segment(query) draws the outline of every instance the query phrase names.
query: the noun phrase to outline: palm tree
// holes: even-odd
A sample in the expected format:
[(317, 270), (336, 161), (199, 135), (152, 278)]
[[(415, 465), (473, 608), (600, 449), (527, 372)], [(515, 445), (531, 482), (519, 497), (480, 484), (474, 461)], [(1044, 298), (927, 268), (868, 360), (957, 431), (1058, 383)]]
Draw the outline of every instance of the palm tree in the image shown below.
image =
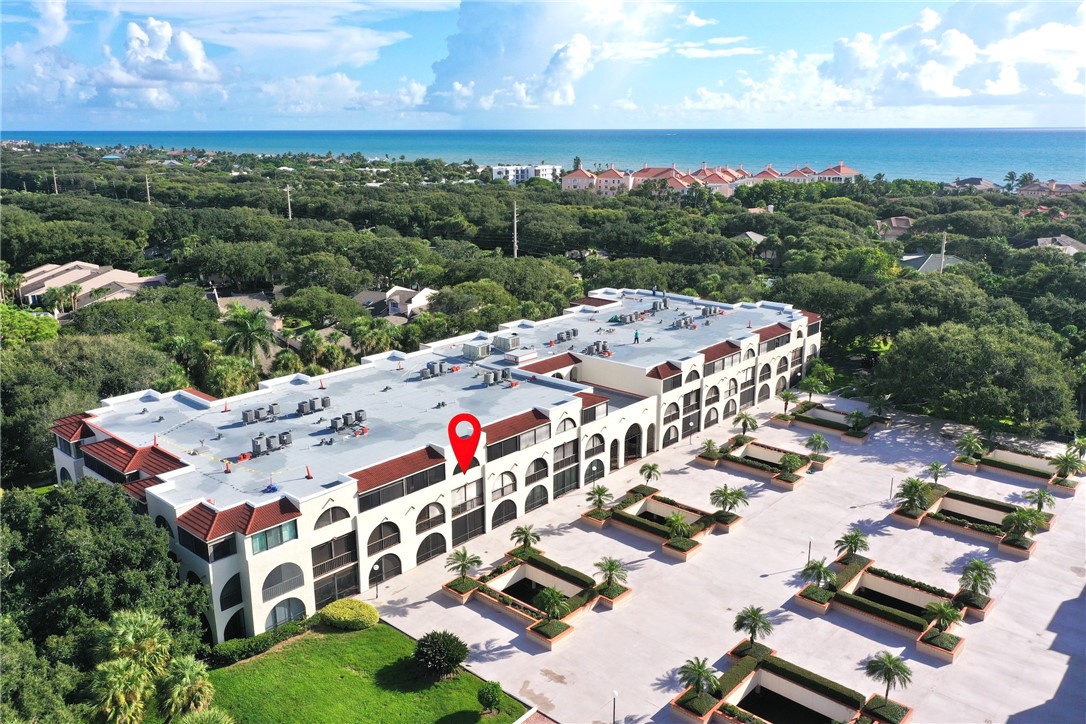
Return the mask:
[(533, 526), (529, 524), (516, 527), (510, 536), (510, 540), (517, 544), (517, 548), (525, 551), (540, 541), (540, 536), (533, 531)]
[(623, 584), (627, 581), (628, 569), (625, 563), (618, 559), (611, 557), (604, 557), (594, 564), (595, 568), (603, 578), (602, 585), (603, 588), (609, 588), (615, 585), (616, 583)]
[(535, 605), (546, 614), (549, 620), (557, 620), (569, 613), (569, 605), (566, 598), (560, 591), (553, 587), (547, 587), (538, 593), (534, 600)]
[(136, 724), (142, 722), (147, 703), (154, 693), (149, 671), (131, 658), (116, 658), (102, 663), (96, 667), (91, 684), (91, 702), (95, 710), (101, 714), (108, 723), (115, 724)]
[(786, 388), (777, 393), (776, 397), (784, 402), (784, 414), (787, 414), (788, 408), (790, 404), (795, 403), (798, 399), (798, 395), (793, 391)]
[(691, 527), (681, 512), (675, 511), (666, 517), (664, 525), (668, 528), (669, 535), (672, 540), (687, 537), (691, 531)]
[(1040, 512), (1031, 508), (1019, 508), (1003, 518), (1001, 527), (1007, 534), (1007, 538), (1020, 539), (1035, 534), (1044, 522)]
[(611, 501), (613, 497), (608, 488), (602, 485), (595, 485), (586, 494), (586, 498), (593, 507), (593, 510), (601, 510), (605, 504)]
[(283, 349), (276, 353), (272, 366), (272, 373), (279, 375), (285, 375), (299, 373), (303, 368), (303, 363), (298, 354), (291, 349)]
[(1007, 173), (1004, 178), (1005, 186), (1005, 190), (1009, 192), (1014, 190), (1016, 187), (1018, 176), (1016, 172), (1012, 170)]
[(850, 428), (855, 431), (859, 431), (867, 422), (867, 416), (860, 410), (853, 410), (845, 416)]
[(1054, 496), (1045, 488), (1028, 491), (1023, 496), (1025, 500), (1035, 505), (1038, 512), (1042, 512), (1045, 507), (1052, 507), (1055, 502)]
[(710, 495), (710, 503), (724, 513), (731, 513), (739, 507), (748, 505), (749, 503), (747, 492), (742, 488), (730, 488), (727, 484), (713, 490)]
[(938, 461), (934, 461), (924, 469), (932, 476), (934, 484), (938, 484), (939, 478), (948, 473), (948, 467), (944, 464)]
[(882, 651), (867, 662), (864, 668), (867, 676), (880, 683), (885, 683), (886, 687), (883, 701), (888, 702), (889, 691), (899, 686), (903, 688), (910, 683), (912, 673), (903, 658), (894, 655), (887, 651)]
[(75, 311), (78, 297), (82, 291), (82, 286), (76, 283), (65, 285), (60, 290), (63, 295), (65, 304), (70, 311)]
[(869, 550), (868, 535), (861, 530), (855, 527), (851, 527), (848, 531), (835, 541), (835, 550), (838, 555), (844, 555), (853, 556), (859, 552)]
[(170, 662), (166, 675), (159, 685), (159, 699), (163, 714), (170, 719), (195, 711), (205, 710), (211, 704), (215, 689), (208, 676), (207, 666), (190, 655), (176, 657)]
[(103, 631), (99, 644), (99, 651), (101, 660), (124, 658), (131, 660), (147, 672), (151, 678), (157, 678), (164, 673), (171, 657), (172, 638), (162, 618), (143, 609), (117, 611), (111, 617), (109, 626)]
[(214, 707), (210, 707), (202, 711), (195, 712), (185, 715), (177, 720), (178, 724), (235, 724), (235, 720), (226, 712), (220, 709)]
[(872, 398), (868, 404), (869, 411), (876, 415), (884, 415), (891, 407), (889, 400), (885, 395), (877, 395)]
[(271, 344), (274, 339), (274, 333), (268, 324), (268, 319), (264, 310), (258, 308), (250, 310), (239, 304), (231, 304), (224, 320), (228, 333), (224, 341), (224, 348), (228, 354), (240, 354), (247, 355), (251, 364), (255, 364), (256, 350), (260, 349), (266, 356), (270, 351)]
[(720, 688), (715, 673), (708, 663), (706, 658), (695, 657), (686, 661), (679, 669), (679, 680), (684, 687), (692, 689), (695, 694), (700, 694), (704, 692), (715, 693)]
[(1049, 462), (1052, 463), (1056, 470), (1056, 474), (1061, 478), (1067, 478), (1075, 474), (1080, 474), (1086, 471), (1086, 461), (1071, 452), (1063, 452), (1049, 459)]
[(898, 501), (903, 508), (910, 511), (922, 511), (927, 508), (932, 489), (930, 484), (918, 478), (911, 477), (904, 480), (899, 486), (894, 496), (894, 500)]
[(754, 416), (746, 412), (741, 412), (733, 419), (733, 424), (741, 426), (743, 436), (747, 435), (748, 430), (752, 431), (758, 429), (758, 423)]
[(302, 333), (299, 339), (299, 349), (298, 353), (303, 362), (308, 363), (314, 363), (321, 354), (326, 346), (326, 342), (323, 336), (316, 330), (309, 329)]
[(808, 376), (813, 376), (828, 386), (835, 376), (833, 367), (820, 358), (817, 357), (812, 359)]
[(813, 398), (813, 394), (824, 394), (829, 391), (826, 383), (817, 377), (809, 375), (801, 380), (798, 385), (798, 389), (803, 392), (808, 394), (810, 402)]
[(481, 565), (482, 561), (478, 555), (471, 554), (467, 551), (466, 546), (459, 549), (455, 549), (447, 556), (445, 566), (448, 571), (457, 573), (458, 580), (464, 581), (472, 569)]
[(1036, 176), (1030, 172), (1025, 172), (1020, 175), (1018, 179), (1017, 186), (1020, 189), (1036, 182)]
[(1086, 456), (1086, 436), (1080, 436), (1073, 439), (1067, 446), (1067, 451), (1076, 455), (1081, 458)]
[(387, 351), (393, 347), (395, 342), (396, 329), (387, 319), (381, 318), (369, 319), (364, 317), (352, 322), (348, 330), (352, 343), (361, 354), (366, 355)]
[(813, 584), (818, 587), (822, 587), (827, 585), (831, 586), (836, 583), (836, 573), (828, 566), (825, 558), (820, 559), (812, 559), (806, 563), (800, 574), (803, 580)]
[(944, 632), (952, 625), (962, 620), (962, 614), (960, 609), (955, 606), (952, 602), (946, 601), (934, 601), (928, 603), (925, 608), (928, 614), (933, 617), (933, 621), (936, 627), (940, 632)]
[(758, 637), (766, 637), (773, 631), (773, 626), (761, 607), (747, 606), (738, 613), (733, 624), (734, 632), (746, 633), (752, 646)]
[(652, 463), (645, 463), (639, 468), (639, 473), (644, 480), (646, 484), (659, 480), (661, 476), (658, 464)]
[(816, 454), (823, 454), (829, 450), (829, 445), (825, 437), (822, 433), (812, 433), (805, 443), (806, 447)]
[(981, 457), (985, 451), (986, 447), (979, 436), (974, 433), (967, 433), (958, 440), (956, 448), (963, 456), (975, 459)]
[(996, 580), (996, 573), (990, 563), (980, 558), (972, 558), (967, 563), (959, 580), (959, 586), (975, 594), (988, 595)]
[(703, 457), (710, 460), (719, 459), (720, 451), (718, 444), (714, 441), (710, 439), (706, 439), (703, 443), (700, 454)]

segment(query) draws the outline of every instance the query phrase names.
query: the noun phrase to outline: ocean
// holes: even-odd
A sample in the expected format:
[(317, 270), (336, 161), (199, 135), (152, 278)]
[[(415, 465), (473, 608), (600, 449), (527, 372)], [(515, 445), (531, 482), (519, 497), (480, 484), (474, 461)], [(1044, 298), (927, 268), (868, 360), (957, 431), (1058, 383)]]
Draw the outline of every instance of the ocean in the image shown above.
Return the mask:
[(1086, 180), (1086, 129), (929, 129), (737, 130), (512, 130), (430, 131), (16, 131), (4, 129), (0, 137), (44, 143), (75, 141), (98, 147), (147, 144), (168, 149), (194, 147), (209, 150), (261, 153), (299, 152), (316, 154), (360, 152), (368, 157), (440, 158), (451, 163), (470, 159), (480, 164), (554, 163), (571, 169), (576, 155), (588, 169), (613, 163), (619, 168), (636, 169), (645, 164), (694, 170), (703, 162), (758, 171), (770, 162), (781, 173), (806, 164), (820, 170), (841, 161), (869, 177), (881, 172), (889, 178), (909, 178), (940, 181), (979, 176), (1000, 184), (1008, 171), (1031, 172), (1040, 180), (1055, 179), (1069, 184)]

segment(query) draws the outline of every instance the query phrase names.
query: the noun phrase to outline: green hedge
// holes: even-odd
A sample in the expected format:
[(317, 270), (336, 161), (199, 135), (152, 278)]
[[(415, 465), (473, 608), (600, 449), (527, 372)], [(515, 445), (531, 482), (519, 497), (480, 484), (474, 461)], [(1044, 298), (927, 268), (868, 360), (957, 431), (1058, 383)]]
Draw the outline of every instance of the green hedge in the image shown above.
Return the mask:
[(639, 484), (627, 492), (629, 493), (639, 495), (643, 498), (651, 496), (659, 492), (659, 489), (650, 486), (645, 484)]
[(670, 538), (670, 533), (666, 527), (648, 520), (632, 515), (620, 510), (614, 510), (612, 517), (613, 520), (627, 524), (645, 531), (665, 539)]
[(1006, 513), (1011, 513), (1018, 509), (1018, 506), (1000, 501), (973, 495), (955, 490), (950, 490), (945, 494), (945, 498), (954, 500), (958, 500), (975, 504)]
[(761, 662), (761, 666), (766, 670), (790, 680), (845, 705), (853, 707), (858, 710), (862, 709), (866, 702), (866, 697), (855, 690), (850, 689), (791, 663), (773, 656), (769, 656)]
[(676, 703), (683, 708), (688, 710), (700, 716), (703, 716), (716, 707), (720, 699), (706, 692), (702, 692), (697, 694), (691, 690), (678, 699)]
[(533, 625), (530, 629), (548, 639), (552, 639), (570, 628), (569, 625), (557, 620), (549, 620)]
[(804, 401), (799, 403), (794, 406), (794, 414), (803, 413), (820, 406), (820, 403), (817, 403), (812, 400)]
[(544, 615), (537, 610), (528, 607), (518, 600), (511, 597), (497, 590), (484, 585), (480, 584), (478, 590), (496, 600), (506, 606), (514, 609), (534, 619), (539, 620), (543, 619)]
[(795, 420), (843, 432), (847, 431), (851, 428), (846, 424), (802, 414), (796, 414), (793, 416)]
[(324, 624), (341, 630), (352, 631), (363, 630), (376, 625), (379, 621), (379, 613), (371, 604), (352, 598), (345, 598), (334, 601), (323, 608), (320, 613), (320, 621)]
[(478, 579), (479, 583), (486, 583), (515, 568), (523, 564), (522, 560), (518, 558), (514, 558), (513, 560), (507, 561), (499, 565), (489, 572)]
[(309, 629), (312, 619), (285, 623), (270, 631), (247, 638), (226, 641), (213, 647), (210, 659), (212, 666), (217, 667), (227, 666), (252, 657), (267, 651), (277, 644), (304, 633)]
[(872, 567), (866, 570), (873, 575), (936, 595), (947, 598), (953, 598), (954, 594), (950, 592), (932, 585), (896, 574), (886, 570)]
[(954, 458), (955, 463), (956, 462), (962, 463), (970, 465), (979, 465), (980, 459), (964, 455), (959, 455)]
[(733, 512), (718, 511), (713, 515), (713, 519), (717, 522), (724, 524), (730, 524), (739, 519), (741, 517)]
[(888, 606), (882, 605), (855, 595), (840, 591), (835, 594), (834, 601), (844, 604), (915, 631), (922, 632), (928, 627), (928, 622), (920, 617)]
[(1069, 478), (1058, 478), (1052, 482), (1057, 486), (1074, 490), (1078, 484), (1078, 480), (1073, 480)]
[(885, 700), (884, 697), (876, 695), (864, 708), (864, 713), (868, 714), (890, 724), (899, 724), (909, 713), (909, 709), (892, 701)]
[(939, 484), (934, 484), (930, 486), (929, 492), (925, 499), (925, 504), (922, 510), (914, 511), (901, 507), (897, 508), (894, 512), (900, 515), (914, 519), (918, 518), (923, 514), (924, 510), (930, 509), (933, 504), (944, 496), (950, 491), (949, 487)]
[(868, 433), (864, 430), (851, 430), (851, 429), (845, 432), (845, 436), (862, 439), (867, 437)]
[(609, 510), (612, 512), (623, 510), (643, 500), (645, 496), (632, 493), (628, 493), (615, 502)]
[(982, 464), (1028, 475), (1046, 480), (1052, 477), (1052, 474), (1039, 469), (1032, 468), (987, 457), (982, 457), (980, 461)]
[(608, 520), (611, 516), (611, 510), (607, 508), (602, 508), (600, 509), (594, 509), (585, 513), (584, 516), (599, 520)]
[(967, 606), (976, 609), (982, 609), (987, 606), (991, 599), (987, 596), (983, 594), (964, 590), (955, 596), (953, 600), (957, 604), (961, 606)]
[(802, 478), (801, 476), (794, 473), (781, 472), (775, 477), (784, 482), (788, 483), (793, 484)]
[(699, 545), (698, 542), (686, 537), (677, 538), (671, 539), (665, 543), (666, 546), (682, 552), (688, 552)]
[(872, 560), (865, 557), (857, 555), (853, 555), (842, 559), (842, 569), (837, 573), (836, 582), (828, 587), (832, 591), (838, 591), (854, 579)]
[(730, 717), (745, 724), (768, 724), (766, 721), (755, 716), (728, 703), (723, 703), (720, 708), (723, 711)]
[(471, 578), (458, 578), (446, 584), (447, 587), (461, 594), (465, 594), (479, 586), (479, 582)]
[(800, 596), (809, 600), (822, 604), (826, 604), (834, 598), (834, 592), (822, 587), (816, 586), (813, 584), (809, 584), (800, 592)]
[(794, 419), (794, 415), (781, 413), (776, 413), (778, 414), (773, 415), (773, 419), (780, 421), (789, 422)]
[(525, 563), (545, 571), (576, 585), (584, 587), (594, 587), (595, 579), (577, 570), (562, 565), (540, 554), (533, 554), (523, 557)]
[(1003, 531), (999, 526), (973, 522), (952, 515), (937, 512), (929, 514), (930, 518), (952, 524), (963, 528), (976, 530), (980, 532), (997, 536), (1003, 536)]
[(617, 583), (615, 583), (608, 587), (601, 583), (596, 589), (600, 595), (613, 600), (617, 598), (628, 590), (630, 590), (627, 587)]
[(814, 453), (809, 456), (812, 462), (816, 462), (823, 463), (831, 459), (827, 456), (819, 453)]
[(720, 676), (718, 680), (720, 696), (723, 698), (733, 691), (744, 679), (758, 667), (760, 660), (752, 656), (746, 656), (741, 659), (733, 666)]
[(944, 632), (939, 632), (937, 629), (933, 628), (922, 637), (922, 641), (928, 644), (949, 652), (952, 651), (961, 639), (956, 635)]
[(1000, 443), (996, 443), (991, 446), (992, 448), (1006, 451), (1030, 457), (1036, 458), (1040, 460), (1048, 461), (1048, 456), (1028, 449), (1015, 447)]
[(737, 463), (749, 467), (767, 472), (776, 473), (780, 471), (780, 467), (727, 453), (722, 455), (722, 459)]
[(572, 612), (595, 601), (600, 595), (594, 584), (583, 589), (577, 594), (568, 598), (566, 602), (569, 607), (569, 611)]
[(732, 438), (727, 448), (728, 451), (737, 448), (754, 440), (754, 437), (740, 434)]
[(752, 644), (748, 638), (729, 653), (740, 659), (748, 656), (756, 659), (760, 661), (766, 657), (772, 655), (772, 649), (768, 646), (764, 644), (756, 642)]
[(1033, 543), (1033, 539), (1026, 536), (1008, 536), (1010, 535), (1004, 537), (1001, 542), (1007, 545), (1024, 550), (1028, 550)]

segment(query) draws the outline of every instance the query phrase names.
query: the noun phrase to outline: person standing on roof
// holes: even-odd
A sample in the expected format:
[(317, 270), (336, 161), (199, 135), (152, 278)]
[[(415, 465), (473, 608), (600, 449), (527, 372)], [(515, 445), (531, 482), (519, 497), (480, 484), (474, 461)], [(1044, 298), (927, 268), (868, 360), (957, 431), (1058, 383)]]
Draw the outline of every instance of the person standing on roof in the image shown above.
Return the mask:
[(640, 339), (639, 335), (639, 331), (635, 330), (634, 336), (633, 339), (634, 344), (639, 344)]

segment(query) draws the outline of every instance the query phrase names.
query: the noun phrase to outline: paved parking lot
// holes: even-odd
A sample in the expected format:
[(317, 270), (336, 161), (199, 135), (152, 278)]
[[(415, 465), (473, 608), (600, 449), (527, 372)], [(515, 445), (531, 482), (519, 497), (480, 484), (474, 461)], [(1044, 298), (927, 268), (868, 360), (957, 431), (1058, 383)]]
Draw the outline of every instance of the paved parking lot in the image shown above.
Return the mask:
[[(501, 560), (514, 525), (531, 523), (543, 537), (538, 547), (556, 561), (591, 574), (598, 559), (611, 555), (629, 563), (633, 599), (614, 612), (600, 608), (579, 618), (570, 641), (553, 653), (528, 640), (520, 623), (479, 604), (455, 605), (438, 590), (450, 578), (441, 556), (361, 596), (377, 603), (382, 617), (416, 637), (436, 628), (454, 631), (471, 645), (470, 668), (565, 724), (611, 721), (613, 702), (621, 723), (673, 722), (667, 703), (681, 690), (675, 670), (693, 656), (705, 657), (723, 671), (728, 665), (723, 655), (742, 638), (731, 630), (736, 611), (753, 604), (769, 610), (776, 628), (767, 641), (781, 657), (869, 695), (882, 689), (863, 674), (863, 661), (883, 648), (904, 656), (914, 672), (911, 686), (890, 696), (914, 707), (916, 722), (1081, 722), (1086, 710), (1086, 493), (1056, 500), (1054, 530), (1040, 533), (1032, 559), (1013, 559), (974, 539), (926, 528), (905, 528), (890, 521), (889, 488), (933, 461), (951, 462), (955, 434), (939, 435), (943, 422), (900, 416), (891, 430), (875, 430), (863, 446), (842, 445), (828, 433), (833, 459), (825, 471), (811, 474), (795, 492), (782, 492), (753, 477), (691, 464), (705, 436), (722, 441), (738, 431), (721, 424), (646, 459), (659, 465), (663, 478), (653, 485), (676, 500), (710, 510), (709, 491), (725, 483), (746, 487), (751, 498), (741, 526), (730, 535), (714, 534), (702, 540), (706, 550), (685, 564), (664, 556), (654, 544), (610, 527), (600, 532), (580, 524), (577, 516), (589, 507), (579, 490), (468, 543), (467, 548), (484, 559), (483, 571)], [(960, 626), (966, 647), (953, 665), (917, 653), (911, 640), (836, 612), (822, 618), (792, 604), (810, 545), (815, 557), (834, 557), (833, 542), (852, 524), (870, 534), (871, 556), (879, 567), (954, 591), (964, 561), (978, 555), (991, 561), (998, 575), (994, 608), (985, 621)], [(945, 482), (955, 489), (1017, 503), (1032, 485), (987, 472), (975, 475), (952, 472)], [(753, 434), (761, 441), (802, 452), (809, 430), (772, 428), (764, 424), (781, 403), (757, 407), (761, 428)], [(617, 496), (640, 481), (635, 463), (602, 481)], [(833, 398), (827, 402), (845, 411), (863, 405)]]

